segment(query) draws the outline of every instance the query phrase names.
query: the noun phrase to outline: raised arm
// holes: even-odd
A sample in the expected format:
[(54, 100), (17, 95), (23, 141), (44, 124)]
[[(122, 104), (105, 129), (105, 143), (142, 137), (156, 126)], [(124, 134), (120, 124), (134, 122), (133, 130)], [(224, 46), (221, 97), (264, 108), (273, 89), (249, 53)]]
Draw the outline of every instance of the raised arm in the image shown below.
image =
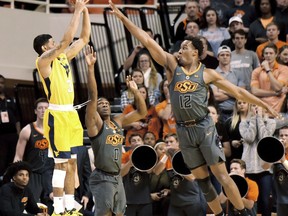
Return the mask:
[(72, 45), (66, 50), (66, 54), (69, 60), (73, 59), (83, 48), (89, 42), (91, 31), (91, 26), (89, 12), (87, 8), (86, 7), (83, 9), (83, 13), (82, 30), (79, 39), (72, 43)]
[(18, 141), (17, 143), (16, 150), (13, 162), (19, 161), (22, 161), (23, 159), (24, 154), (26, 146), (30, 136), (31, 132), (31, 128), (29, 124), (22, 129), (19, 135)]
[(136, 110), (133, 111), (125, 115), (124, 114), (118, 115), (122, 118), (124, 119), (120, 120), (122, 123), (122, 127), (124, 127), (134, 122), (144, 118), (147, 114), (147, 107), (144, 98), (139, 91), (137, 86), (135, 82), (133, 81), (131, 76), (128, 76), (126, 80), (127, 87), (129, 88), (134, 95), (134, 102), (136, 106)]
[(135, 36), (141, 43), (141, 44), (147, 48), (152, 56), (152, 57), (156, 62), (165, 67), (168, 67), (173, 72), (176, 67), (177, 63), (175, 57), (172, 55), (164, 51), (155, 40), (154, 40), (143, 30), (130, 21), (113, 3), (111, 0), (109, 0), (109, 2), (110, 6), (113, 11), (113, 12), (118, 18), (125, 26), (133, 36)]
[(125, 71), (129, 69), (132, 65), (135, 58), (139, 52), (143, 47), (142, 45), (137, 45), (134, 49), (133, 51), (127, 58), (124, 62), (123, 64), (123, 68)]
[(73, 40), (74, 36), (75, 35), (78, 28), (82, 11), (87, 9), (84, 5), (90, 0), (77, 0), (75, 4), (75, 9), (71, 20), (67, 30), (66, 31), (60, 43), (51, 49), (43, 47), (47, 49), (39, 58), (38, 62), (38, 66), (41, 72), (41, 75), (45, 78), (49, 76), (51, 68), (51, 62), (63, 52), (64, 52)]
[(210, 69), (206, 69), (204, 72), (204, 77), (205, 83), (212, 83), (219, 88), (227, 92), (239, 100), (245, 101), (249, 103), (257, 105), (262, 107), (265, 109), (275, 117), (279, 117), (279, 114), (267, 104), (244, 89), (236, 86), (230, 82), (225, 79), (214, 70)]
[(88, 82), (87, 85), (88, 89), (88, 93), (90, 100), (90, 101), (87, 105), (86, 109), (85, 120), (87, 131), (89, 137), (93, 137), (97, 135), (99, 130), (98, 129), (102, 127), (103, 122), (98, 112), (97, 111), (97, 105), (98, 95), (97, 84), (95, 78), (94, 69), (94, 65), (96, 61), (96, 54), (93, 49), (93, 47), (92, 47), (87, 46), (85, 52), (85, 57), (88, 67), (88, 71), (87, 78)]

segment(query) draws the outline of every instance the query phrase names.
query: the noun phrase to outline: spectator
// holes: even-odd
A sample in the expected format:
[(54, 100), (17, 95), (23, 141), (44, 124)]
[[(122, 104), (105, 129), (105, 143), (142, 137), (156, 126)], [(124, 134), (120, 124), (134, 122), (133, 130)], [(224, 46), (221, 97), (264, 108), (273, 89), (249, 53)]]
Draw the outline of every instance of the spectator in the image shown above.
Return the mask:
[[(245, 178), (246, 182), (247, 182), (248, 188), (247, 194), (243, 197), (242, 198), (245, 208), (248, 209), (251, 216), (256, 216), (257, 214), (257, 201), (259, 193), (258, 185), (255, 181), (251, 180), (247, 177), (245, 177), (246, 175), (246, 162), (240, 159), (233, 159), (230, 163), (230, 174), (235, 174)], [(230, 202), (229, 205), (228, 212), (228, 216), (233, 216), (235, 215), (233, 211), (233, 207)], [(221, 203), (227, 201), (227, 197), (222, 193), (220, 194)], [(237, 186), (241, 187), (241, 184)]]
[[(237, 16), (236, 16), (229, 18), (229, 23), (228, 27), (231, 38), (227, 39), (222, 41), (221, 46), (226, 45), (230, 47), (231, 51), (234, 51), (235, 49), (235, 44), (233, 43), (233, 39), (234, 33), (240, 29), (242, 29), (246, 32), (250, 31), (249, 30), (249, 29), (244, 27), (243, 22), (241, 18)], [(251, 43), (252, 43), (250, 39), (247, 38), (247, 40), (245, 46), (246, 49), (250, 49)]]
[(147, 131), (143, 136), (143, 141), (145, 145), (148, 145), (154, 148), (154, 147), (156, 143), (156, 137), (154, 133), (150, 131)]
[(235, 72), (237, 76), (245, 85), (246, 90), (251, 91), (250, 82), (251, 84), (251, 77), (252, 71), (260, 65), (259, 60), (255, 52), (250, 50), (247, 50), (245, 47), (247, 40), (247, 33), (242, 29), (240, 29), (235, 31), (232, 37), (233, 43), (235, 45), (235, 49), (231, 54), (231, 67)]
[(166, 78), (164, 78), (164, 79), (160, 84), (161, 97), (161, 101), (160, 103), (156, 105), (155, 109), (159, 118), (161, 119), (163, 127), (162, 130), (161, 137), (165, 137), (167, 134), (172, 133), (176, 133), (176, 122), (172, 111), (171, 106), (170, 96), (168, 88), (168, 82)]
[[(19, 161), (11, 164), (7, 170), (6, 174), (8, 179), (13, 181), (5, 184), (0, 188), (0, 206), (1, 204), (0, 213), (1, 216), (22, 216), (29, 215), (44, 216), (48, 216), (48, 214), (43, 212), (43, 210), (38, 207), (36, 202), (33, 196), (33, 193), (29, 187), (27, 187), (29, 182), (29, 178), (31, 171), (29, 164), (27, 162)], [(28, 214), (23, 213), (25, 209)]]
[[(131, 51), (129, 55), (123, 64), (123, 69), (126, 71), (132, 68), (132, 70), (135, 68), (137, 68), (137, 64), (139, 59), (139, 56), (144, 53), (150, 55), (149, 51), (141, 44), (134, 47), (133, 51)], [(153, 63), (155, 66), (158, 72), (163, 73), (163, 67), (158, 64), (157, 62), (152, 59)], [(152, 30), (153, 29), (148, 28), (144, 28), (146, 29), (142, 29), (153, 39), (154, 39), (154, 34)]]
[(195, 0), (186, 0), (185, 7), (185, 12), (187, 16), (186, 18), (179, 23), (176, 29), (175, 37), (174, 37), (173, 41), (174, 43), (177, 41), (183, 41), (186, 35), (186, 30), (188, 22), (190, 22), (192, 21), (200, 25), (199, 6), (198, 2)]
[(143, 140), (140, 134), (130, 134), (129, 138), (131, 149), (124, 153), (122, 157), (121, 175), (123, 178), (123, 182), (125, 190), (127, 202), (127, 206), (125, 214), (126, 216), (147, 215), (152, 215), (152, 202), (150, 193), (150, 179), (151, 175), (146, 171), (140, 171), (135, 168), (131, 160), (131, 155), (134, 149), (139, 146), (144, 145)]
[[(146, 106), (148, 111), (147, 115), (143, 118), (139, 120), (126, 125), (123, 128), (127, 131), (126, 136), (126, 146), (129, 146), (129, 138), (131, 134), (136, 133), (140, 134), (142, 138), (144, 134), (148, 131), (153, 132), (156, 138), (156, 141), (159, 137), (159, 131), (161, 127), (160, 119), (159, 119), (157, 114), (155, 110), (155, 107), (150, 105), (149, 102), (147, 89), (146, 87), (142, 85), (143, 86), (138, 86), (138, 88), (146, 103)], [(136, 107), (135, 102), (134, 104), (130, 104), (126, 106), (123, 112), (123, 114), (127, 115), (127, 114), (132, 112), (136, 110)]]
[(227, 158), (226, 163), (227, 168), (229, 171), (230, 167), (230, 161), (233, 159), (240, 159), (242, 158), (243, 148), (243, 139), (240, 133), (239, 128), (241, 121), (245, 121), (248, 115), (250, 108), (251, 105), (246, 102), (240, 100), (236, 100), (233, 110), (233, 112), (232, 117), (228, 119), (225, 123), (225, 127), (228, 134), (231, 146), (231, 156)]
[(211, 6), (211, 0), (199, 0), (199, 12), (201, 15), (202, 16), (205, 9), (206, 8)]
[[(228, 80), (235, 85), (241, 87), (245, 87), (244, 83), (240, 81), (235, 72), (231, 68), (231, 51), (229, 47), (227, 46), (223, 46), (218, 49), (218, 57), (219, 65), (216, 69), (217, 72), (226, 79)], [(235, 103), (235, 98), (230, 95), (229, 92), (226, 92), (220, 89), (214, 85), (211, 85), (215, 99), (216, 103), (218, 104), (219, 114), (219, 121), (223, 123), (230, 117), (232, 116), (234, 103)]]
[(208, 40), (212, 47), (212, 50), (214, 54), (214, 56), (217, 56), (217, 52), (219, 47), (220, 47), (221, 42), (225, 39), (229, 39), (230, 35), (227, 29), (220, 26), (218, 15), (215, 9), (210, 7), (207, 7), (204, 12), (202, 17), (203, 21), (199, 34), (199, 35), (204, 36)]
[[(286, 0), (276, 0), (277, 4), (275, 16), (277, 21), (286, 27), (286, 42), (288, 42), (288, 18), (287, 20), (288, 14), (288, 1)], [(283, 38), (282, 39), (283, 41)]]
[(279, 52), (277, 58), (277, 62), (280, 64), (288, 66), (288, 45), (286, 45), (282, 46), (279, 50)]
[[(129, 104), (133, 104), (134, 100), (134, 96), (132, 92), (128, 89), (126, 90), (124, 90), (121, 94), (121, 107), (122, 111), (123, 111), (125, 107)], [(131, 76), (133, 81), (134, 80), (137, 85), (144, 85), (144, 77), (143, 73), (140, 69), (136, 68), (132, 70)], [(155, 97), (153, 93), (153, 91), (150, 95), (149, 93), (149, 102), (152, 106), (155, 102)]]
[(275, 44), (272, 43), (265, 46), (263, 50), (263, 54), (264, 60), (261, 64), (261, 67), (256, 68), (252, 73), (251, 82), (251, 92), (256, 96), (260, 98), (274, 108), (277, 112), (281, 112), (286, 96), (287, 90), (286, 86), (288, 85), (288, 70), (287, 66), (280, 65), (276, 61), (278, 50)]
[(269, 118), (268, 119), (268, 115), (262, 108), (255, 105), (252, 105), (249, 115), (250, 117), (240, 123), (239, 129), (240, 133), (243, 138), (243, 154), (241, 159), (246, 162), (247, 169), (246, 170), (246, 176), (255, 181), (259, 187), (258, 210), (259, 213), (262, 213), (262, 216), (271, 216), (271, 208), (269, 204), (269, 198), (272, 191), (272, 176), (269, 171), (264, 170), (262, 167), (261, 160), (257, 153), (257, 147), (258, 141), (265, 137), (271, 136), (274, 134), (276, 127), (276, 123), (275, 119)]
[(279, 138), (281, 142), (282, 142), (284, 146), (285, 152), (282, 159), (280, 161), (276, 161), (273, 165), (269, 163), (263, 163), (263, 168), (269, 170), (272, 165), (273, 171), (273, 180), (274, 186), (276, 190), (277, 204), (276, 211), (278, 216), (283, 216), (288, 215), (288, 204), (287, 200), (288, 196), (288, 187), (287, 189), (288, 183), (287, 173), (288, 171), (288, 127), (287, 126), (283, 127), (279, 130)]
[[(206, 215), (206, 208), (207, 206), (205, 202), (203, 202), (205, 199), (201, 190), (195, 178), (192, 174), (184, 175), (177, 173), (171, 169), (167, 170), (168, 166), (166, 164), (164, 168), (162, 165), (163, 169), (166, 167), (167, 172), (170, 179), (170, 191), (164, 190), (163, 193), (165, 194), (170, 192), (170, 203), (168, 211), (168, 216), (178, 215), (183, 216), (191, 214), (191, 212), (197, 213), (197, 215), (202, 216)], [(165, 137), (165, 141), (167, 146), (167, 152), (169, 156), (164, 157), (159, 161), (159, 165), (165, 164), (165, 158), (171, 160), (172, 155), (170, 154), (179, 151), (179, 144), (178, 139), (176, 134), (170, 134)]]
[(261, 62), (263, 61), (263, 55), (262, 55), (264, 47), (268, 44), (271, 43), (275, 44), (279, 50), (282, 46), (287, 45), (288, 45), (287, 43), (278, 39), (279, 33), (280, 35), (280, 30), (278, 26), (275, 22), (271, 22), (267, 25), (266, 29), (266, 33), (268, 40), (268, 41), (261, 44), (257, 47), (256, 52), (258, 57)]
[(140, 55), (137, 63), (137, 67), (143, 72), (144, 76), (144, 84), (147, 88), (149, 96), (153, 94), (155, 98), (155, 101), (153, 105), (155, 105), (159, 103), (160, 92), (159, 91), (159, 85), (162, 80), (162, 76), (161, 75), (156, 69), (153, 63), (151, 56), (147, 54), (144, 53)]
[(235, 17), (236, 16), (242, 19), (243, 21), (244, 26), (247, 30), (247, 32), (248, 32), (250, 24), (255, 20), (255, 10), (253, 6), (243, 0), (234, 0), (234, 4), (229, 9), (224, 12), (226, 21), (226, 25), (227, 23), (227, 22), (231, 17)]
[(8, 166), (13, 160), (15, 153), (16, 146), (18, 138), (18, 134), (20, 133), (20, 126), (19, 115), (16, 104), (15, 99), (7, 95), (4, 76), (0, 75), (0, 114), (1, 112), (0, 121), (0, 159), (1, 157), (0, 164), (0, 175), (2, 177)]
[(210, 51), (208, 51), (209, 42), (208, 41), (205, 37), (201, 36), (199, 36), (197, 37), (201, 40), (203, 47), (203, 51), (201, 56), (199, 56), (200, 58), (200, 62), (204, 64), (207, 68), (216, 69), (218, 67), (219, 63), (218, 59), (215, 56), (214, 58), (214, 53)]
[[(200, 29), (198, 23), (197, 23), (194, 21), (187, 21), (185, 32), (185, 36), (189, 35), (193, 37), (197, 36), (199, 32)], [(171, 48), (170, 53), (178, 52), (180, 48), (181, 44), (183, 41), (185, 37), (181, 40), (179, 40), (175, 41), (175, 42)]]
[[(166, 169), (164, 169), (160, 174), (156, 175), (155, 173), (151, 173), (151, 183), (150, 181), (151, 189), (151, 193), (150, 195), (152, 200), (153, 210), (153, 216), (163, 216), (167, 215), (168, 210), (169, 206), (169, 202), (170, 196), (168, 196), (168, 194), (170, 190), (170, 180)], [(155, 146), (154, 148), (156, 152), (158, 157), (158, 161), (160, 161), (163, 156), (165, 155), (166, 151), (166, 143), (164, 142), (158, 142)], [(171, 170), (171, 165), (170, 168)]]
[(255, 10), (257, 19), (254, 22), (253, 21), (249, 27), (249, 33), (248, 37), (252, 40), (252, 44), (251, 50), (256, 51), (257, 46), (267, 41), (266, 28), (269, 23), (273, 21), (277, 23), (279, 26), (280, 32), (279, 39), (283, 41), (287, 40), (286, 39), (286, 33), (285, 26), (284, 26), (276, 20), (275, 15), (274, 17), (276, 10), (276, 0), (255, 0)]

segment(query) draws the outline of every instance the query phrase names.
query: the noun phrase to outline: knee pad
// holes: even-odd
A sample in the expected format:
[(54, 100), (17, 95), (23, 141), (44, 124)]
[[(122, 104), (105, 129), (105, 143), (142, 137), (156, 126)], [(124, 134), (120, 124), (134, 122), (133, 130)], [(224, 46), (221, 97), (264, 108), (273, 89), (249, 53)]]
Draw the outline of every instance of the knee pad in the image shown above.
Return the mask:
[(66, 171), (57, 169), (56, 168), (53, 172), (52, 182), (52, 186), (56, 188), (64, 188), (64, 182), (66, 174)]
[(207, 202), (210, 202), (217, 198), (217, 194), (214, 187), (213, 186), (211, 182), (210, 177), (207, 177), (203, 179), (197, 179), (198, 184), (202, 191)]

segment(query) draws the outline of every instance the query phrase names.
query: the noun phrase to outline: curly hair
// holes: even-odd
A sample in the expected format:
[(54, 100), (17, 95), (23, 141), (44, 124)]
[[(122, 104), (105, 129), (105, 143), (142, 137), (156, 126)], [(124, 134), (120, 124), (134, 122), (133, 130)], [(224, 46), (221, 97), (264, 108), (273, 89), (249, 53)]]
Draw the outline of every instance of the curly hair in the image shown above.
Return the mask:
[(20, 170), (24, 170), (28, 171), (30, 177), (32, 170), (29, 163), (28, 163), (24, 161), (18, 161), (11, 164), (10, 165), (7, 169), (4, 175), (3, 179), (3, 183), (6, 183), (10, 181)]

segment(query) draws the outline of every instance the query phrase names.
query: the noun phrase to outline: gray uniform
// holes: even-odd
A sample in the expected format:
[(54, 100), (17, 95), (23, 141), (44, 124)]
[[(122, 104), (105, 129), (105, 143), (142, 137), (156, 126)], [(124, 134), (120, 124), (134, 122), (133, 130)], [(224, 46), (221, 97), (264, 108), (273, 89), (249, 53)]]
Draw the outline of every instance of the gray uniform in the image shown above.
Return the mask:
[(95, 200), (95, 215), (102, 215), (107, 214), (107, 212), (111, 210), (114, 214), (121, 213), (125, 213), (126, 200), (124, 188), (122, 178), (119, 174), (120, 174), (121, 163), (122, 153), (122, 145), (124, 140), (123, 131), (117, 124), (114, 120), (113, 122), (117, 127), (115, 130), (108, 127), (108, 125), (103, 121), (103, 126), (99, 132), (95, 137), (90, 137), (92, 147), (95, 159), (94, 163), (96, 168), (92, 173), (89, 180), (90, 188)]
[(224, 153), (213, 121), (209, 115), (207, 106), (208, 102), (208, 85), (206, 85), (203, 79), (203, 72), (205, 67), (200, 62), (200, 64), (197, 70), (189, 74), (180, 67), (179, 66), (175, 69), (174, 76), (169, 86), (170, 97), (171, 99), (172, 110), (176, 119), (177, 125), (176, 125), (180, 148), (185, 162), (190, 169), (193, 169), (205, 164), (210, 165), (214, 164), (220, 161), (225, 161)]

